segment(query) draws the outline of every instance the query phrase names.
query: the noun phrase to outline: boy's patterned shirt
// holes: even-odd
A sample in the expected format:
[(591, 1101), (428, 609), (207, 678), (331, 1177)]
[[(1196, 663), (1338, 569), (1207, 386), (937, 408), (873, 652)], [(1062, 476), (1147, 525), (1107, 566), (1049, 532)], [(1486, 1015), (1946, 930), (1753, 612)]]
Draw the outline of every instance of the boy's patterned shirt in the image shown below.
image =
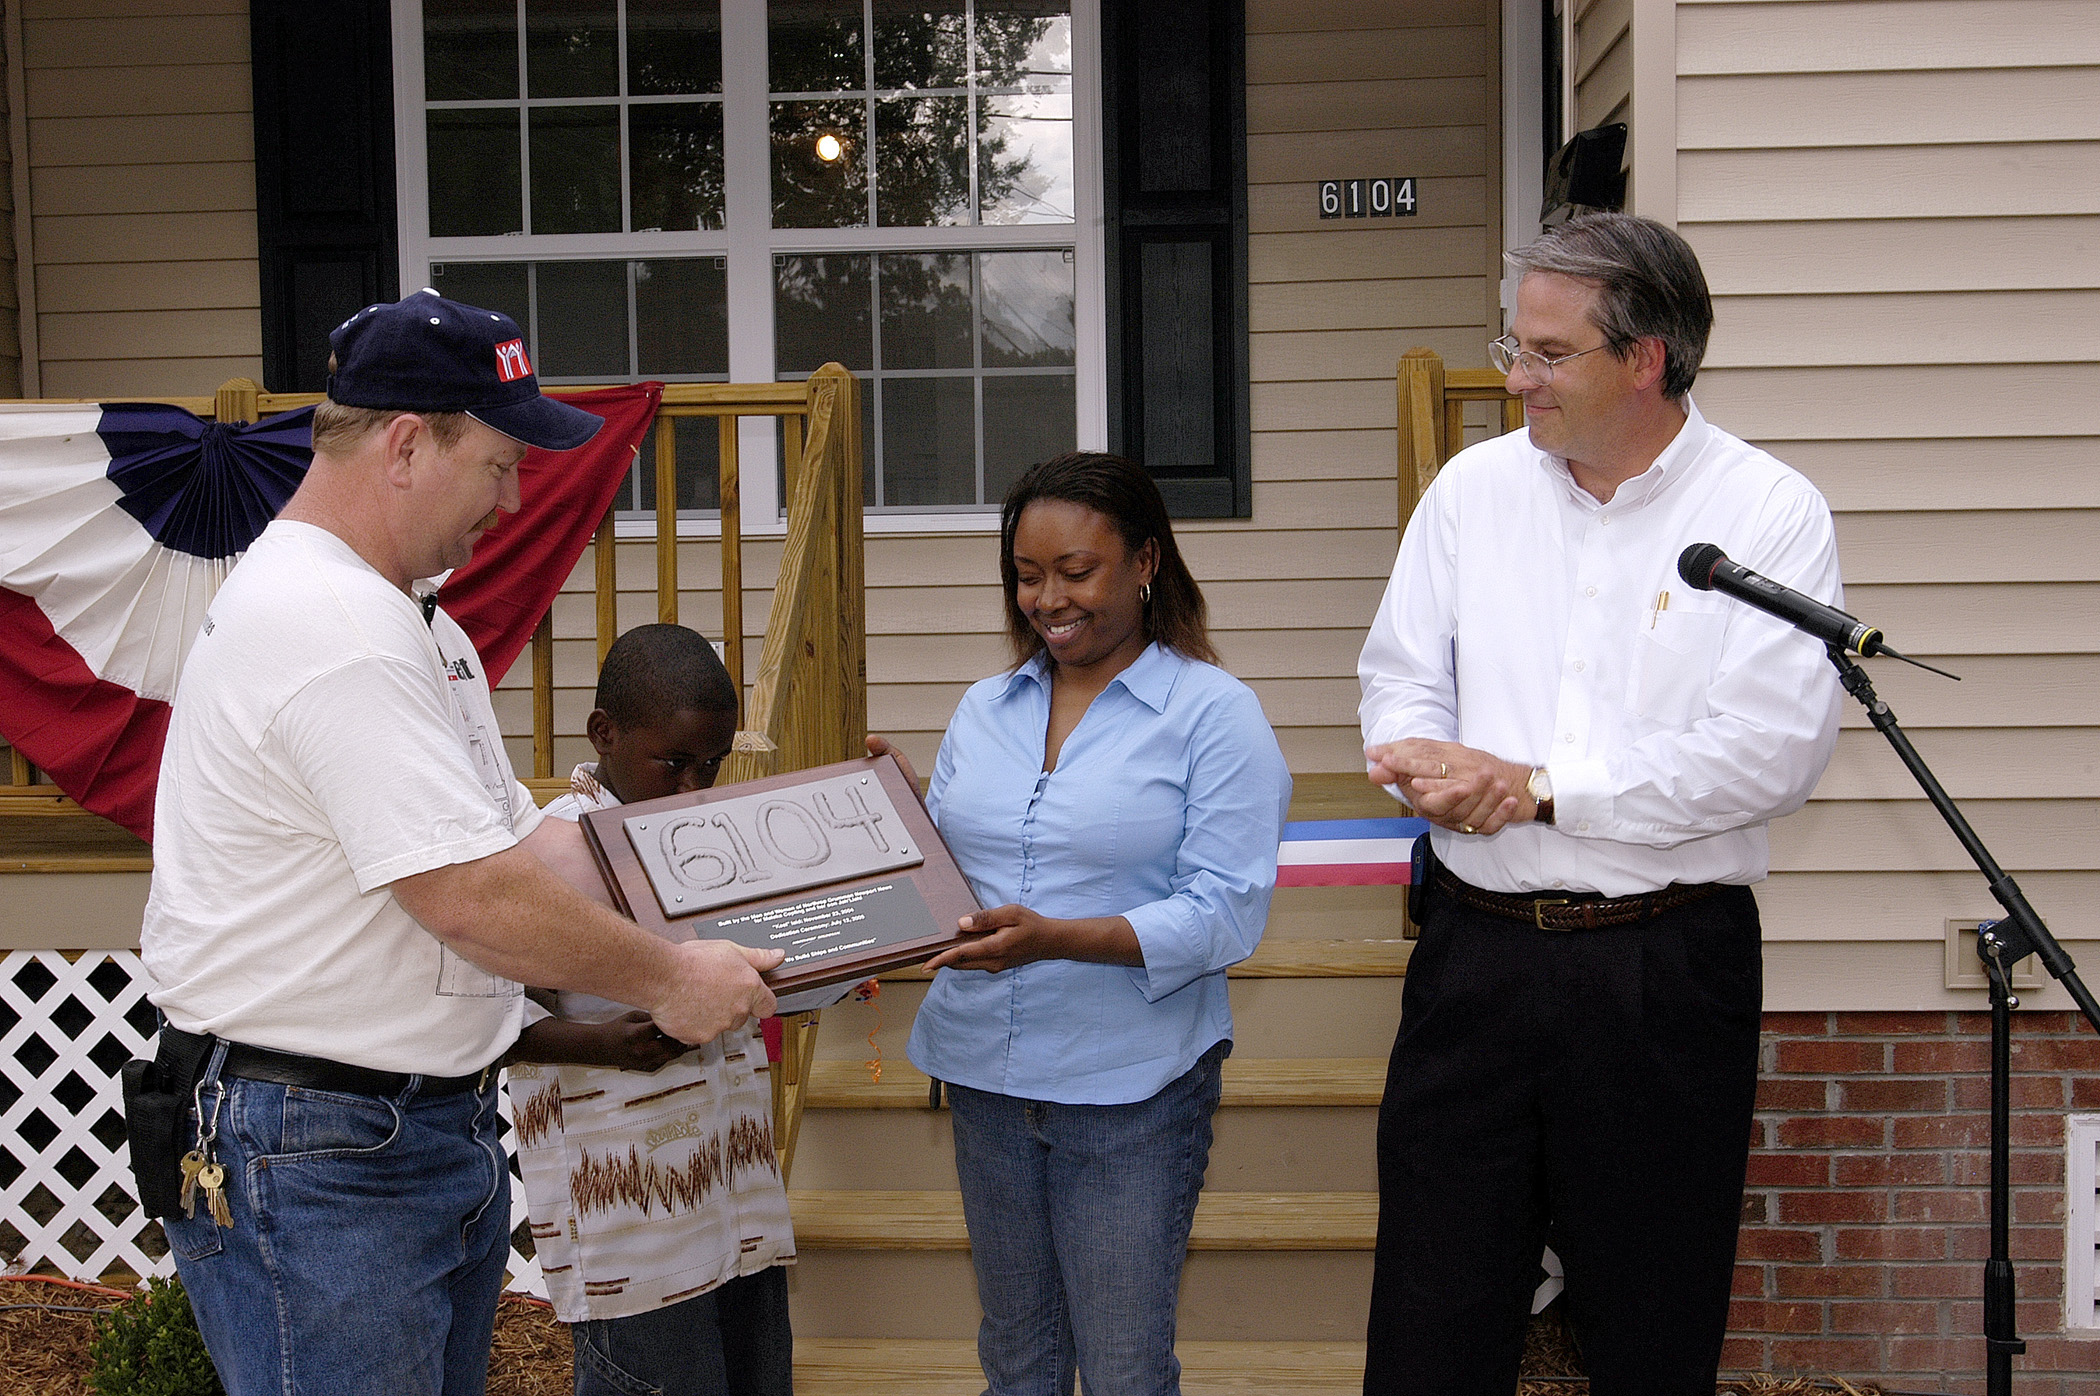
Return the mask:
[[(565, 1064), (520, 1064), (509, 1067), (509, 1087), (536, 1252), (557, 1316), (566, 1322), (623, 1317), (682, 1301), (733, 1278), (794, 1261), (794, 1241), (773, 1139), (770, 1067), (755, 1023), (749, 1023), (695, 1049), (653, 1074)], [(570, 792), (547, 806), (546, 814), (570, 819), (620, 803), (596, 780), (594, 763), (573, 772)]]

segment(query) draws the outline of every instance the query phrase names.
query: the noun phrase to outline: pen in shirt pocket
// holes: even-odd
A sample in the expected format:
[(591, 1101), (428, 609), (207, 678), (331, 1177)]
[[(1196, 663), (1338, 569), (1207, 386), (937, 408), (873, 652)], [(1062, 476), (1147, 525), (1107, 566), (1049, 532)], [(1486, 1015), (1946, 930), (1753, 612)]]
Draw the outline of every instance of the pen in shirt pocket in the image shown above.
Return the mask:
[(1659, 592), (1654, 604), (1649, 614), (1649, 628), (1654, 629), (1660, 614), (1668, 609), (1669, 601), (1669, 593), (1666, 589)]

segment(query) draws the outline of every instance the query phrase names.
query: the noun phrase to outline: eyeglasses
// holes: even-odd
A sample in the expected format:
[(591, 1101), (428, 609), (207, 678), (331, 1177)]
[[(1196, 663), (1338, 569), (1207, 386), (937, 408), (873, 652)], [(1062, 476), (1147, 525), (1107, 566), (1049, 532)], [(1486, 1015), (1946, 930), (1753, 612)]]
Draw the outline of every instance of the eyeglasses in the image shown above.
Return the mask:
[(1506, 337), (1489, 343), (1490, 360), (1506, 375), (1521, 366), (1526, 377), (1534, 384), (1543, 387), (1552, 382), (1555, 365), (1610, 347), (1607, 343), (1589, 349), (1549, 358), (1534, 351), (1520, 349), (1512, 338)]

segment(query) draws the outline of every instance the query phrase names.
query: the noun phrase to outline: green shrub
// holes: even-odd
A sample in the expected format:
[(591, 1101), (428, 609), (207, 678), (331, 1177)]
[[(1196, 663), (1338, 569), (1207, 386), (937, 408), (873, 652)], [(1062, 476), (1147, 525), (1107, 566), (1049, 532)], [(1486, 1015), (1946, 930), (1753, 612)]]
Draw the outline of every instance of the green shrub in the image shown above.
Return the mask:
[(224, 1390), (207, 1353), (181, 1281), (156, 1278), (148, 1280), (146, 1289), (96, 1319), (97, 1336), (89, 1349), (92, 1366), (86, 1383), (99, 1396), (224, 1396)]

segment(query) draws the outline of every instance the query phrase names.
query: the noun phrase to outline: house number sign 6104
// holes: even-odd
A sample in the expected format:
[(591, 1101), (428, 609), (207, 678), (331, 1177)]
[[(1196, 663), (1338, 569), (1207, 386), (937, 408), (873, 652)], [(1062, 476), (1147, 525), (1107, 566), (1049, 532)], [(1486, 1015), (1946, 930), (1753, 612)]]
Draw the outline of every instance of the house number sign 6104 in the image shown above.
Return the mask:
[(1318, 186), (1318, 214), (1321, 219), (1409, 216), (1417, 214), (1416, 179), (1406, 178), (1351, 179), (1321, 181)]
[(667, 920), (675, 920), (760, 895), (777, 896), (861, 875), (916, 866), (923, 862), (881, 784), (868, 773), (859, 772), (757, 794), (729, 798), (680, 810), (630, 816), (622, 822)]

